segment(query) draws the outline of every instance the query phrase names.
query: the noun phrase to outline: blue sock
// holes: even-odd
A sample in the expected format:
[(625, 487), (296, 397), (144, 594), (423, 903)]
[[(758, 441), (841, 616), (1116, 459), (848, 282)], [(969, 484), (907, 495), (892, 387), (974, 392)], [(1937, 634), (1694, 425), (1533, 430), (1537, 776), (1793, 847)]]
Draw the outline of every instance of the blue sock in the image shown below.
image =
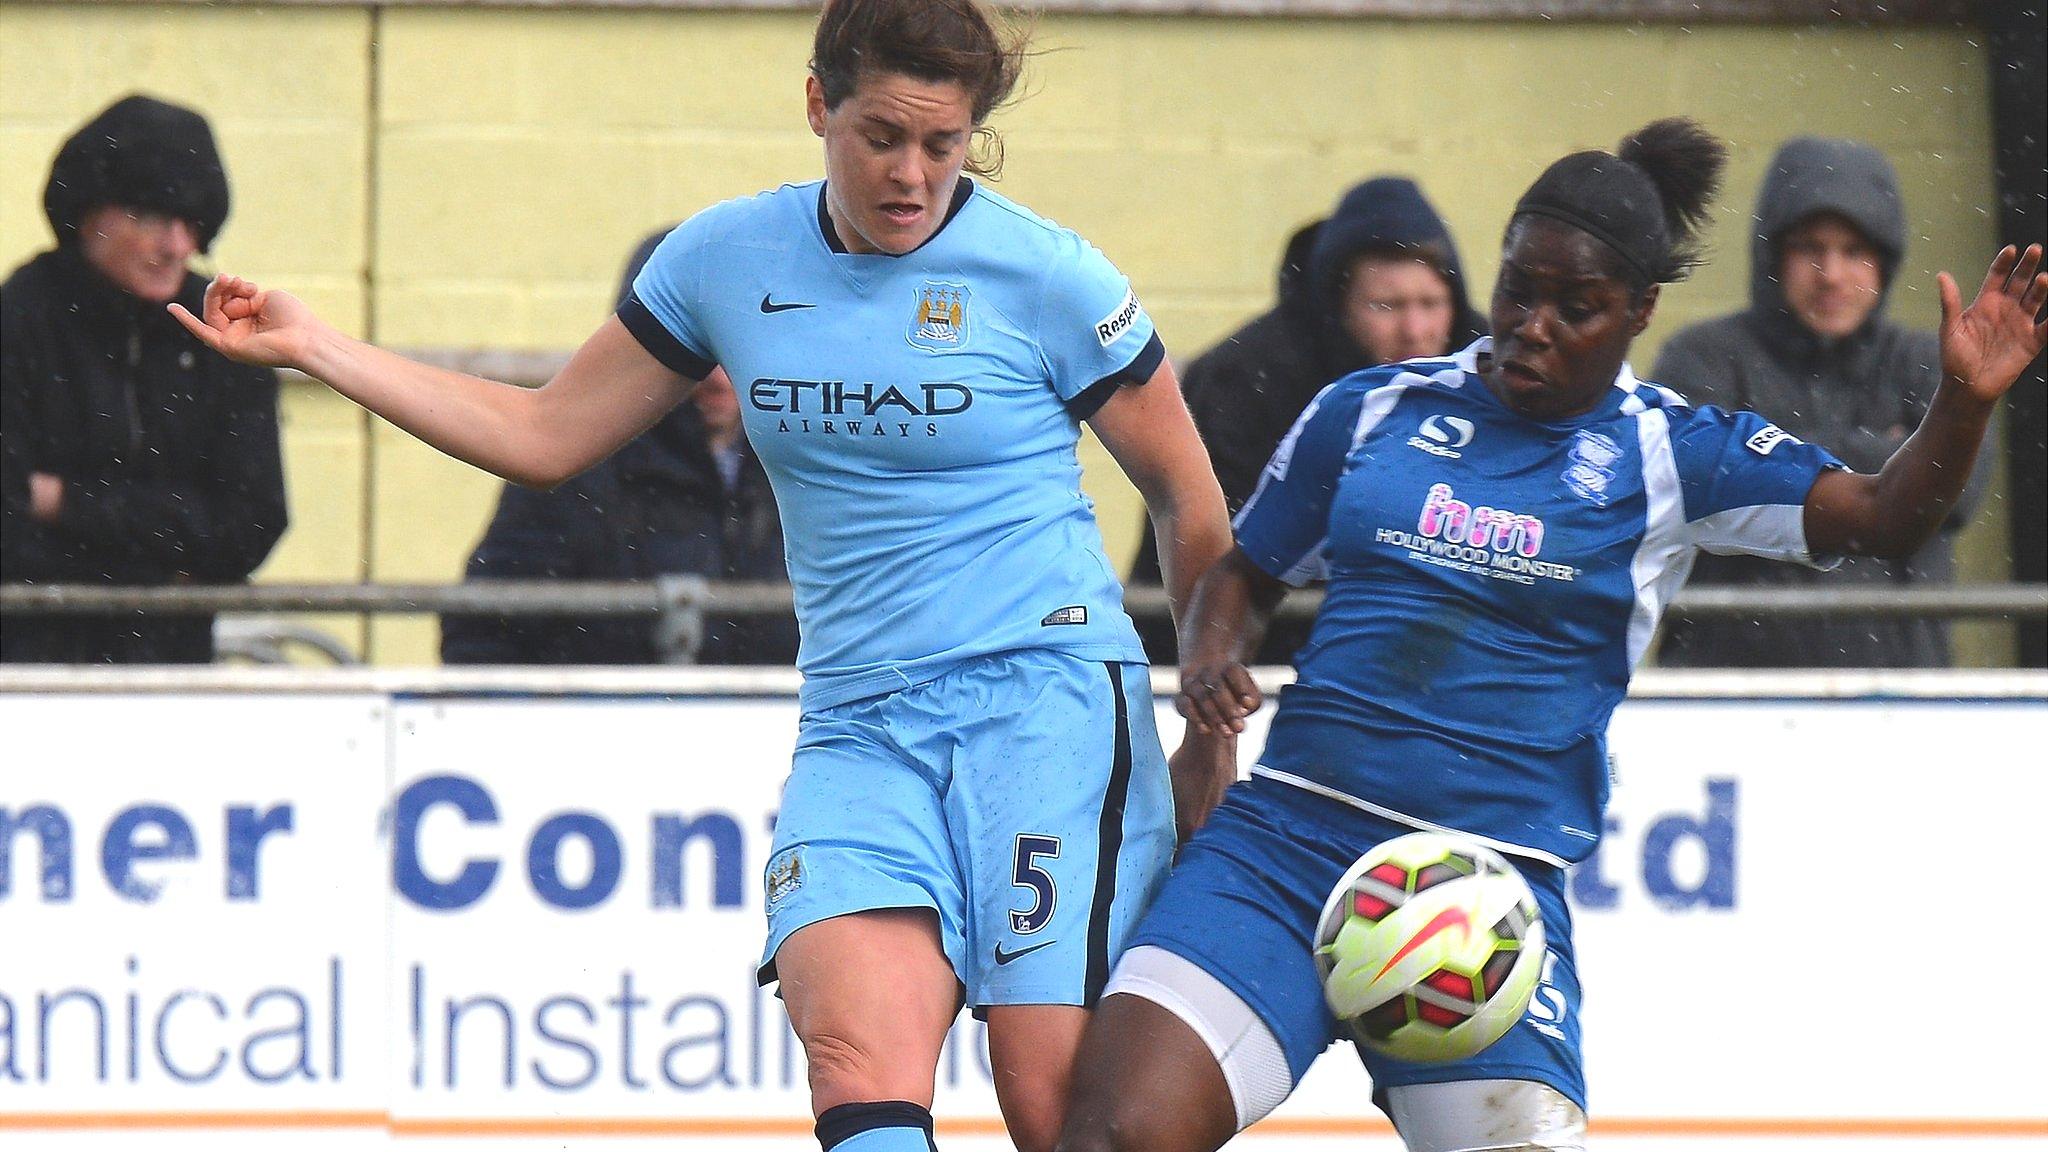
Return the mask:
[(933, 1121), (928, 1109), (904, 1100), (842, 1104), (826, 1110), (816, 1121), (816, 1133), (823, 1152), (936, 1152), (933, 1136)]

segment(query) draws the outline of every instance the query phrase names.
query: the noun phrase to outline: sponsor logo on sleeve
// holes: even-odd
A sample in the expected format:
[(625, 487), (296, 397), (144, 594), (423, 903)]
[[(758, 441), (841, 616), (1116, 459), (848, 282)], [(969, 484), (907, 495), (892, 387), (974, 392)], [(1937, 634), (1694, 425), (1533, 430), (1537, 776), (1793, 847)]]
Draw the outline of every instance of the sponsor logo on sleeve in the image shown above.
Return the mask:
[(1801, 444), (1801, 440), (1774, 424), (1768, 424), (1753, 435), (1746, 442), (1746, 447), (1760, 456), (1768, 456), (1782, 443)]
[(1095, 325), (1095, 332), (1102, 347), (1108, 347), (1133, 327), (1142, 311), (1133, 290), (1127, 290), (1126, 296), (1114, 310)]

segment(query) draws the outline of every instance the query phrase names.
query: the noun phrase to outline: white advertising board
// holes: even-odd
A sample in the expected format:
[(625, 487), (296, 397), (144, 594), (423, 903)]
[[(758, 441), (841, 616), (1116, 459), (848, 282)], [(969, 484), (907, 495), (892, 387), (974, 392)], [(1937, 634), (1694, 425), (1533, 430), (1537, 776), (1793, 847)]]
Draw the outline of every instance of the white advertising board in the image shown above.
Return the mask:
[[(802, 1147), (810, 1142), (803, 1065), (777, 1001), (751, 979), (762, 932), (760, 874), (796, 723), (793, 699), (647, 694), (508, 696), (390, 693), (0, 695), (0, 1144), (8, 1148), (240, 1148), (434, 1146), (471, 1148)], [(1619, 776), (1603, 851), (1573, 876), (1597, 1148), (1794, 1147), (1802, 1138), (1858, 1138), (1932, 1149), (1972, 1135), (2004, 1149), (2048, 1146), (2048, 1000), (2026, 989), (2048, 947), (2048, 921), (2027, 901), (2048, 780), (2040, 761), (2048, 698), (2009, 700), (1631, 699), (1610, 733)], [(1247, 1144), (1394, 1148), (1349, 1050), (1338, 1047)], [(946, 1147), (1002, 1147), (978, 1026), (964, 1019), (946, 1053), (936, 1109)]]

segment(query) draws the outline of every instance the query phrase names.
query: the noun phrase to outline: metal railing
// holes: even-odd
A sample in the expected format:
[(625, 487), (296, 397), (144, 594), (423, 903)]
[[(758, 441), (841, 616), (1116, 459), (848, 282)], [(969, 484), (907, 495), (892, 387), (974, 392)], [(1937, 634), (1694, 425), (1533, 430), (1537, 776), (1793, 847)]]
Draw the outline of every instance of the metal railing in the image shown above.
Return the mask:
[[(0, 616), (36, 616), (192, 613), (228, 614), (261, 613), (469, 614), (507, 617), (576, 616), (652, 617), (652, 639), (664, 663), (692, 664), (701, 646), (706, 618), (790, 614), (793, 610), (792, 589), (784, 583), (712, 581), (680, 574), (642, 582), (492, 580), (454, 584), (276, 584), (204, 586), (0, 585)], [(2032, 619), (2048, 616), (2048, 584), (2001, 584), (1903, 588), (1754, 588), (1703, 586), (1683, 590), (1667, 614), (1671, 618), (1837, 616)], [(356, 662), (346, 644), (317, 630), (292, 621), (230, 617), (216, 622), (217, 648), (223, 660), (263, 664), (288, 662), (291, 650), (309, 651), (339, 666)], [(1135, 618), (1157, 620), (1168, 615), (1168, 596), (1158, 587), (1136, 587), (1126, 591), (1126, 608)], [(1322, 601), (1321, 591), (1305, 589), (1281, 603), (1279, 616), (1311, 617)]]
[[(339, 612), (385, 614), (477, 614), (511, 616), (597, 615), (640, 616), (680, 613), (735, 615), (784, 614), (794, 609), (790, 586), (771, 582), (712, 582), (691, 575), (644, 581), (493, 580), (449, 584), (290, 584), (149, 586), (0, 584), (0, 615), (104, 615), (114, 613)], [(1666, 614), (1677, 617), (1907, 616), (1949, 618), (2035, 619), (2048, 616), (2048, 584), (1974, 584), (1910, 588), (1773, 588), (1698, 586), (1682, 590)], [(1157, 587), (1134, 587), (1126, 591), (1126, 608), (1137, 618), (1160, 618), (1169, 610), (1165, 592)], [(1280, 606), (1280, 616), (1313, 616), (1322, 593), (1307, 589), (1292, 595)]]

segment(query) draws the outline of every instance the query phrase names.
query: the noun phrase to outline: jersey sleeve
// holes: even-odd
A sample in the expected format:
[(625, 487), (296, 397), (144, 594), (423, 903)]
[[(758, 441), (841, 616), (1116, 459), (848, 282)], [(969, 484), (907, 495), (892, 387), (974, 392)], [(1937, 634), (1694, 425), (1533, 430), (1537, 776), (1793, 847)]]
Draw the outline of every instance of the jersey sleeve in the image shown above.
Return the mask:
[(1324, 578), (1324, 553), (1332, 501), (1361, 416), (1364, 390), (1353, 382), (1340, 381), (1327, 387), (1308, 405), (1278, 445), (1262, 473), (1257, 488), (1233, 521), (1237, 545), (1253, 562), (1268, 573), (1296, 587)]
[(678, 226), (662, 240), (639, 273), (617, 313), (622, 324), (658, 361), (688, 379), (700, 380), (716, 367), (717, 357), (700, 326), (705, 238), (710, 229), (709, 209)]
[(1055, 392), (1079, 420), (1090, 416), (1121, 386), (1147, 382), (1165, 358), (1165, 349), (1127, 278), (1095, 247), (1069, 233), (1065, 251), (1055, 260), (1043, 290), (1037, 325), (1040, 351)]
[(1841, 562), (1839, 557), (1814, 557), (1807, 544), (1803, 515), (1808, 494), (1821, 472), (1845, 466), (1827, 449), (1804, 442), (1752, 411), (1732, 412), (1709, 406), (1674, 410), (1672, 444), (1688, 532), (1695, 546), (1717, 554), (1744, 554), (1829, 568)]

